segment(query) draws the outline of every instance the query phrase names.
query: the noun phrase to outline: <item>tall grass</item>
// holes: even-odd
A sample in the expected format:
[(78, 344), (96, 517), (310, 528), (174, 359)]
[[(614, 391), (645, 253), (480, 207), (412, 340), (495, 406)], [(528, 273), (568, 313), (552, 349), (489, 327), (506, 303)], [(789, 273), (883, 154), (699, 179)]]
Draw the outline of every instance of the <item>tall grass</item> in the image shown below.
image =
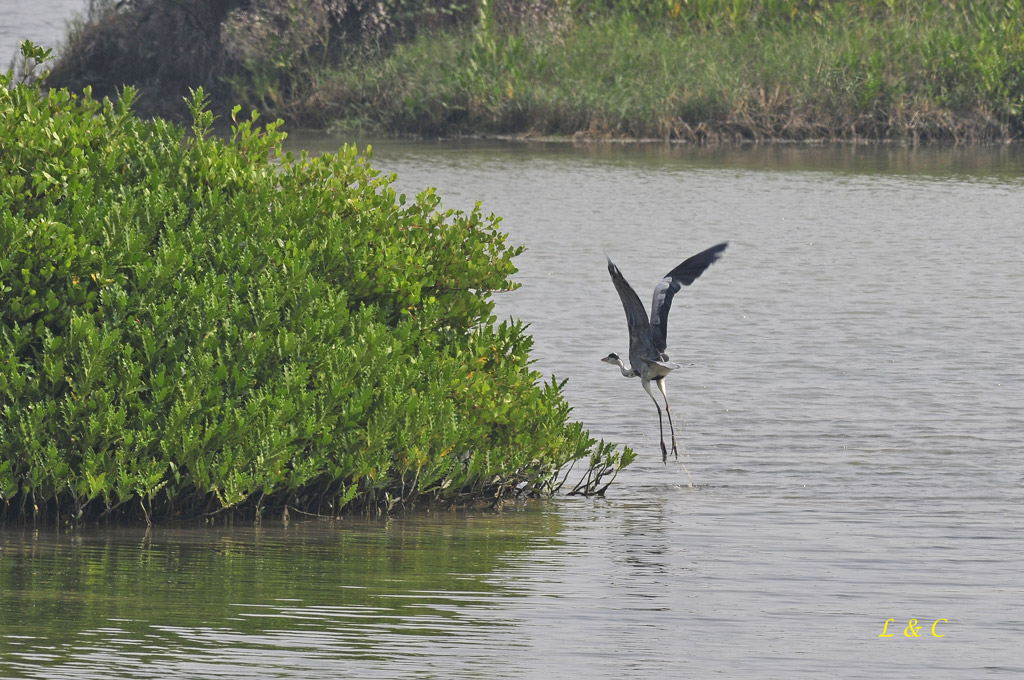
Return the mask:
[(436, 134), (495, 133), (651, 137), (673, 139), (811, 139), (1004, 140), (1024, 133), (1024, 0), (982, 0), (966, 3), (932, 0), (469, 0), (452, 4), (431, 0), (231, 0), (127, 1), (96, 0), (107, 9), (72, 34), (69, 49), (55, 69), (55, 84), (81, 87), (88, 82), (110, 95), (123, 83), (140, 85), (150, 106), (179, 102), (182, 88), (198, 80), (224, 102), (242, 101), (296, 125), (358, 127), (389, 133)]
[[(361, 125), (392, 133), (448, 134), (479, 132), (495, 133), (580, 134), (698, 140), (721, 139), (826, 139), (997, 140), (1021, 134), (1024, 99), (1024, 9), (1020, 3), (974, 3), (958, 10), (938, 3), (763, 3), (760, 14), (752, 11), (754, 3), (687, 2), (689, 20), (654, 20), (623, 12), (578, 19), (560, 30), (545, 31), (435, 34), (402, 45), (376, 58), (350, 62), (324, 81), (323, 111), (345, 126)], [(804, 17), (787, 10), (769, 19), (767, 6), (813, 5)], [(748, 7), (744, 20), (726, 10), (732, 5)]]

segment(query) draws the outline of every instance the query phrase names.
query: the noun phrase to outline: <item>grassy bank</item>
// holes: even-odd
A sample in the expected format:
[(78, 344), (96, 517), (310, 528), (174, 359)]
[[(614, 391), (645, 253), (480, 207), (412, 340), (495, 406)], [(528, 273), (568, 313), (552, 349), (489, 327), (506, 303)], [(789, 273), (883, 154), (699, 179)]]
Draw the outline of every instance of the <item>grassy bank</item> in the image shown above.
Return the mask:
[[(864, 139), (999, 141), (1019, 137), (1024, 130), (1024, 0), (953, 3), (940, 0), (677, 0), (655, 1), (482, 0), (452, 5), (458, 10), (440, 18), (430, 2), (392, 2), (380, 5), (404, 10), (399, 19), (373, 21), (331, 14), (319, 0), (287, 3), (264, 0), (243, 4), (220, 19), (216, 46), (207, 48), (211, 87), (299, 125), (426, 135), (484, 133), (642, 137), (683, 140)], [(124, 9), (78, 30), (58, 72), (70, 84), (86, 82), (71, 65), (87, 70), (89, 35), (106, 36), (101, 28), (127, 22)], [(147, 2), (128, 3), (141, 13)]]
[(236, 116), (227, 140), (209, 136), (212, 120), (201, 91), (189, 101), (193, 121), (189, 130), (159, 119), (146, 123), (132, 114), (133, 89), (114, 101), (13, 81), (10, 73), (0, 77), (0, 493), (0, 522), (31, 517), (77, 522), (112, 516), (164, 519), (206, 517), (232, 511), (254, 516), (286, 509), (323, 514), (553, 494), (566, 464), (589, 457), (590, 467), (580, 491), (597, 492), (633, 454), (593, 441), (570, 414), (559, 387), (528, 368), (531, 340), (520, 323), (496, 323), (491, 295), (514, 288), (512, 259), (522, 248), (507, 246), (497, 216), (445, 210), (432, 189), (411, 198), (400, 194), (351, 147), (313, 159), (282, 154), (280, 126)]
[(710, 30), (639, 21), (627, 15), (592, 20), (556, 35), (434, 36), (400, 46), (385, 58), (336, 72), (327, 84), (338, 89), (325, 100), (345, 103), (332, 117), (394, 132), (444, 133), (477, 131), (613, 135), (675, 139), (925, 139), (990, 140), (1019, 135), (1024, 94), (1024, 23), (996, 31), (991, 22), (943, 11), (926, 12), (917, 2), (914, 11), (867, 13), (837, 3), (813, 19), (751, 23)]

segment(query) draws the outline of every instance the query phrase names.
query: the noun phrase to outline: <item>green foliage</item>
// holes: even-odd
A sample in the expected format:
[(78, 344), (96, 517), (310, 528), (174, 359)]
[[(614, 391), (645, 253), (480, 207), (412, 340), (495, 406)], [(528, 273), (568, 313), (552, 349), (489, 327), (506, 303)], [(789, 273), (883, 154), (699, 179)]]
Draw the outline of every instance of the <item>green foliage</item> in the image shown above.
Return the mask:
[(1024, 134), (1024, 2), (945, 3), (874, 0), (854, 3), (807, 0), (698, 0), (663, 2), (578, 2), (559, 24), (515, 30), (484, 30), (484, 23), (470, 36), (457, 32), (424, 37), (401, 45), (374, 60), (350, 62), (322, 81), (323, 105), (314, 115), (335, 117), (342, 127), (362, 126), (389, 133), (451, 134), (471, 132), (552, 134), (705, 140), (812, 139), (1004, 140)]
[(15, 73), (19, 82), (28, 82), (35, 79), (45, 79), (49, 74), (48, 69), (36, 74), (37, 68), (50, 59), (54, 50), (36, 45), (29, 40), (22, 40), (20, 44), (20, 58), (15, 65)]
[(145, 123), (131, 113), (135, 92), (128, 87), (116, 102), (13, 81), (9, 72), (0, 82), (0, 404), (0, 517), (35, 512), (77, 520), (113, 513), (165, 517), (194, 517), (240, 507), (256, 512), (285, 506), (330, 514), (352, 509), (549, 493), (563, 464), (586, 456), (595, 444), (570, 415), (559, 386), (528, 369), (531, 340), (520, 323), (495, 323), (491, 293), (514, 288), (512, 259), (522, 248), (507, 246), (496, 216), (445, 210), (432, 189), (408, 199), (351, 147), (316, 158), (282, 154), (279, 121), (262, 127), (233, 111), (230, 136), (225, 141), (209, 136), (213, 120), (201, 88), (188, 102), (194, 123), (189, 131), (160, 120)]
[[(146, 102), (178, 102), (183, 83), (202, 83), (219, 98), (245, 102), (299, 125), (365, 128), (384, 133), (455, 134), (470, 132), (573, 134), (703, 140), (875, 138), (1003, 141), (1024, 134), (1024, 0), (983, 0), (967, 3), (930, 0), (471, 0), (453, 3), (430, 0), (263, 0), (216, 2), (209, 0), (131, 0), (77, 30), (55, 72), (61, 85), (103, 82), (109, 94), (111, 84), (159, 82), (161, 90), (147, 93)], [(122, 50), (130, 59), (111, 53), (110, 44), (144, 42), (145, 48)], [(141, 52), (151, 61), (143, 63), (133, 55)]]

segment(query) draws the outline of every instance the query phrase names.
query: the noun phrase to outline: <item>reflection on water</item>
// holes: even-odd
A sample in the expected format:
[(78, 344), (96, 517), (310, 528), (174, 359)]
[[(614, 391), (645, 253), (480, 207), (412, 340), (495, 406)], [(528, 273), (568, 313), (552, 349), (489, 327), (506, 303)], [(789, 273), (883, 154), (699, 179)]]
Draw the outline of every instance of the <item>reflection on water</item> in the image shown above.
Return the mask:
[(487, 578), (503, 561), (522, 551), (542, 549), (558, 531), (559, 516), (530, 504), (497, 514), (426, 514), (388, 520), (309, 521), (248, 527), (135, 530), (91, 530), (69, 534), (6, 531), (0, 535), (2, 620), (19, 622), (0, 635), (0, 667), (10, 674), (45, 677), (99, 677), (113, 666), (120, 677), (243, 675), (300, 675), (335, 668), (357, 676), (422, 663), (422, 654), (439, 647), (447, 650), (448, 669), (461, 675), (497, 640), (507, 650), (519, 645), (507, 622), (493, 616), (502, 599), (516, 596), (515, 589)]
[[(845, 676), (975, 677), (981, 669), (1021, 672), (1014, 645), (1021, 626), (1016, 539), (1004, 534), (1005, 521), (968, 511), (923, 511), (895, 498), (884, 510), (874, 498), (824, 504), (813, 491), (755, 492), (725, 487), (648, 490), (638, 499), (557, 502), (485, 514), (420, 515), (386, 521), (306, 522), (250, 528), (85, 532), (73, 535), (5, 531), (0, 542), (3, 565), (0, 662), (3, 677), (76, 678), (131, 677), (552, 677), (688, 676), (789, 677), (832, 675), (837, 665), (859, 671)], [(943, 617), (942, 638), (880, 640), (884, 619), (897, 617), (930, 623)]]
[[(375, 144), (377, 168), (396, 173), (403, 193), (434, 186), (448, 207), (470, 208), (478, 199), (527, 250), (517, 261), (522, 289), (497, 299), (497, 313), (530, 322), (538, 370), (564, 378), (575, 415), (597, 436), (633, 445), (640, 454), (603, 499), (564, 499), (488, 513), (414, 515), (386, 521), (301, 522), (280, 526), (57, 533), (0, 529), (0, 677), (623, 677), (1018, 677), (1024, 670), (1018, 648), (1024, 626), (1019, 541), (1024, 501), (1024, 344), (1020, 343), (1024, 158), (1016, 147), (910, 150), (897, 147), (727, 147), (706, 149), (602, 146), (394, 143)], [(625, 319), (603, 262), (609, 252), (646, 303), (656, 279), (686, 256), (726, 239), (732, 243), (724, 258), (674, 300), (667, 352), (684, 366), (667, 384), (685, 463), (697, 483), (691, 488), (680, 464), (661, 464), (656, 415), (644, 391), (598, 359), (626, 347)], [(295, 135), (292, 143), (315, 150), (336, 149), (341, 140)]]
[(930, 178), (974, 181), (988, 179), (1018, 183), (1024, 174), (1024, 153), (1019, 145), (957, 146), (909, 146), (898, 144), (824, 144), (816, 146), (786, 143), (739, 145), (730, 144), (705, 146), (678, 144), (571, 143), (544, 141), (511, 141), (474, 139), (410, 142), (385, 139), (352, 139), (325, 135), (317, 131), (294, 130), (289, 132), (289, 147), (316, 152), (335, 152), (343, 143), (354, 143), (360, 150), (372, 144), (378, 158), (402, 161), (428, 155), (443, 159), (443, 165), (460, 165), (516, 159), (534, 162), (544, 159), (568, 163), (670, 170), (703, 169), (753, 170), (779, 172), (823, 172), (835, 175), (907, 175), (919, 179)]

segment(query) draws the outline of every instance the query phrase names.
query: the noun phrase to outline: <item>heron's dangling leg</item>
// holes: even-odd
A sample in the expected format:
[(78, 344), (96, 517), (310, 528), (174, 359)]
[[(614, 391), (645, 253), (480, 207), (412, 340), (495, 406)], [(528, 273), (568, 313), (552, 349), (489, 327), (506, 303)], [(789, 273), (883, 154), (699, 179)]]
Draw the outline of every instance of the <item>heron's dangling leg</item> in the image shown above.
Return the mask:
[(667, 451), (664, 440), (663, 431), (663, 424), (660, 405), (653, 393), (650, 387), (650, 380), (642, 380), (642, 386), (654, 402), (658, 412), (659, 420), (659, 432), (661, 449), (663, 454), (663, 463), (667, 463)]
[[(669, 421), (673, 447), (673, 451), (677, 460), (678, 460), (678, 447), (672, 422), (670, 409), (664, 384), (664, 378), (662, 378), (657, 380), (658, 386), (665, 399), (665, 408)], [(685, 465), (681, 464), (684, 471), (687, 475), (689, 479), (689, 486), (693, 487), (693, 479)]]
[(678, 459), (678, 446), (671, 417), (671, 413), (664, 383), (664, 378), (659, 378), (656, 382), (665, 400), (665, 408), (670, 426), (670, 431), (672, 439), (672, 449), (676, 459)]

